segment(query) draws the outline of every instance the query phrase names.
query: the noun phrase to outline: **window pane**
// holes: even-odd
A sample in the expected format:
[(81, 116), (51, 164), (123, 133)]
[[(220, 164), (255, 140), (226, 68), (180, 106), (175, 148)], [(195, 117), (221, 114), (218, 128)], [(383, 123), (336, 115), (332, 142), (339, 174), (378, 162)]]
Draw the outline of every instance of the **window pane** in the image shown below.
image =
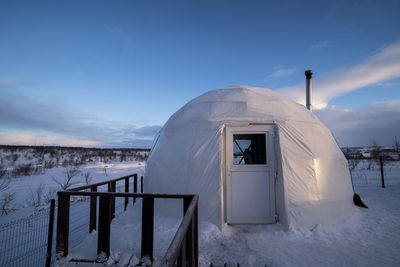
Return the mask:
[(236, 165), (261, 164), (266, 164), (266, 134), (233, 134), (233, 164)]

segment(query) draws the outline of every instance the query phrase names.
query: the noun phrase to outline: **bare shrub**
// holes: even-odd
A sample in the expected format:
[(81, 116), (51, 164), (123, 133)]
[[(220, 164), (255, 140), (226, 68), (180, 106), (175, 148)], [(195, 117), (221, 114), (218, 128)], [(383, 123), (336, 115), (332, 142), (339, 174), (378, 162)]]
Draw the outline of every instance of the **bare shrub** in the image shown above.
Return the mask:
[(0, 166), (0, 179), (4, 177), (5, 177), (5, 176), (7, 173), (7, 168), (5, 166), (1, 165)]
[(15, 178), (21, 176), (27, 176), (31, 175), (32, 171), (33, 171), (33, 165), (32, 163), (28, 163), (26, 164), (21, 164), (14, 167), (12, 171), (12, 176)]
[(126, 161), (127, 159), (127, 155), (125, 151), (121, 151), (120, 156), (120, 162)]
[(53, 176), (51, 177), (53, 181), (57, 183), (61, 188), (62, 190), (66, 190), (73, 185), (79, 183), (77, 182), (73, 182), (72, 179), (73, 178), (78, 175), (79, 175), (80, 171), (76, 168), (74, 167), (70, 167), (72, 168), (65, 168), (67, 169), (63, 172), (65, 175), (65, 179), (62, 181), (61, 181), (54, 177)]
[(107, 171), (107, 166), (104, 166), (104, 169), (103, 169), (106, 176), (108, 176)]
[(12, 204), (12, 203), (15, 198), (15, 192), (4, 192), (0, 200), (1, 210), (1, 216), (6, 215), (10, 212), (15, 210), (15, 209)]
[(4, 178), (0, 178), (0, 192), (1, 192), (5, 191), (8, 187), (10, 183), (11, 179), (10, 181), (10, 178), (2, 177)]
[(45, 185), (41, 184), (34, 190), (30, 189), (31, 195), (31, 202), (32, 206), (37, 207), (41, 205), (42, 203), (43, 194), (44, 190), (44, 186)]
[(365, 183), (368, 184), (368, 180), (366, 175), (364, 171), (359, 170), (355, 172), (356, 178), (359, 180), (364, 180)]
[(371, 158), (376, 159), (374, 160), (378, 160), (380, 155), (382, 151), (382, 147), (374, 140), (372, 143), (371, 148), (371, 152), (370, 150), (371, 156)]
[(44, 202), (49, 204), (52, 199), (56, 199), (57, 193), (57, 188), (51, 187), (50, 186), (44, 196)]
[(348, 161), (349, 169), (352, 173), (353, 172), (357, 166), (359, 164), (360, 160), (359, 158), (352, 158), (354, 159), (349, 159)]
[(65, 168), (67, 168), (69, 164), (68, 160), (66, 159), (64, 159), (62, 163), (62, 166)]
[(13, 166), (18, 159), (19, 158), (19, 154), (12, 154), (11, 157), (11, 165)]
[(85, 172), (83, 175), (83, 177), (85, 178), (85, 182), (87, 186), (88, 185), (91, 183), (92, 177), (90, 177), (91, 173), (88, 171), (89, 172)]

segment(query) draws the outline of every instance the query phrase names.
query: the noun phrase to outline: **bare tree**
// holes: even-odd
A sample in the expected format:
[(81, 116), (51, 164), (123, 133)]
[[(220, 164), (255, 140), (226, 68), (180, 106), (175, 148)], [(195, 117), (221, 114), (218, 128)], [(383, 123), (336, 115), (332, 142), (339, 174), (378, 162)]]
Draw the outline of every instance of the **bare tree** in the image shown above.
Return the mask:
[(107, 171), (107, 167), (109, 166), (104, 166), (104, 169), (103, 169), (106, 176), (108, 176)]
[(46, 203), (50, 203), (51, 199), (55, 199), (57, 195), (57, 188), (51, 187), (49, 187), (45, 195), (44, 196), (44, 202)]
[(1, 192), (5, 191), (8, 187), (11, 181), (10, 177), (5, 177), (7, 170), (4, 166), (0, 166), (0, 192)]
[(44, 190), (44, 185), (42, 184), (40, 184), (36, 189), (34, 192), (31, 188), (30, 190), (31, 192), (32, 206), (37, 207), (41, 205), (42, 203), (43, 194)]
[(378, 160), (380, 155), (382, 151), (382, 147), (375, 141), (377, 140), (373, 140), (371, 147), (371, 152), (370, 150), (371, 155), (371, 159), (372, 158), (376, 160)]
[(77, 182), (73, 182), (72, 179), (73, 178), (79, 174), (80, 172), (77, 168), (73, 167), (69, 168), (65, 168), (67, 169), (63, 172), (65, 175), (65, 179), (62, 181), (59, 180), (52, 176), (52, 180), (58, 184), (61, 188), (62, 190), (66, 190), (73, 185), (79, 183)]
[(0, 178), (2, 178), (6, 175), (7, 171), (7, 168), (5, 166), (1, 165), (0, 166)]
[(86, 185), (89, 185), (92, 179), (92, 177), (90, 177), (90, 173), (91, 174), (88, 170), (88, 172), (86, 172), (82, 175), (84, 176)]
[(394, 148), (396, 153), (399, 153), (400, 147), (400, 143), (397, 138), (397, 136), (395, 136), (394, 141)]
[(10, 212), (15, 210), (11, 203), (14, 200), (15, 196), (15, 192), (5, 192), (2, 194), (2, 198), (0, 199), (1, 207), (1, 216), (6, 215)]

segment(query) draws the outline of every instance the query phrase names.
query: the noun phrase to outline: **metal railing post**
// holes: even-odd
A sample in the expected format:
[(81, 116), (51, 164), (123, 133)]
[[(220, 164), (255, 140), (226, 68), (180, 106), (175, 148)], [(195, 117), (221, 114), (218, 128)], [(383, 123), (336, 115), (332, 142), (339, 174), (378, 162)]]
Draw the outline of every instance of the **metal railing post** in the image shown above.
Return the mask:
[(53, 234), (54, 216), (55, 204), (55, 200), (53, 199), (51, 199), (50, 206), (49, 222), (48, 233), (47, 250), (46, 263), (46, 267), (50, 267), (51, 266), (52, 248)]

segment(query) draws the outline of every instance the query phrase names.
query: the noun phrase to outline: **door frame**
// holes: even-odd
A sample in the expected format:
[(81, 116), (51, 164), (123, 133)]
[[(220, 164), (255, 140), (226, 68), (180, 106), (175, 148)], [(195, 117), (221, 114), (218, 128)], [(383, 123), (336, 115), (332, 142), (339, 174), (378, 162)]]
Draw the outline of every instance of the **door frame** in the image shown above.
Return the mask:
[[(277, 223), (277, 218), (275, 204), (275, 196), (276, 168), (275, 142), (275, 124), (265, 124), (261, 125), (233, 126), (226, 125), (224, 145), (225, 157), (224, 156), (225, 182), (226, 187), (225, 194), (225, 208), (226, 222), (229, 224), (258, 224)], [(266, 171), (269, 181), (269, 209), (270, 213), (268, 217), (250, 218), (232, 218), (231, 201), (232, 196), (231, 193), (231, 172), (244, 167), (246, 171)], [(266, 134), (266, 146), (267, 160), (266, 165), (248, 165), (236, 166), (232, 165), (233, 157), (233, 134), (237, 133), (250, 134)], [(239, 170), (243, 172), (243, 169)]]

